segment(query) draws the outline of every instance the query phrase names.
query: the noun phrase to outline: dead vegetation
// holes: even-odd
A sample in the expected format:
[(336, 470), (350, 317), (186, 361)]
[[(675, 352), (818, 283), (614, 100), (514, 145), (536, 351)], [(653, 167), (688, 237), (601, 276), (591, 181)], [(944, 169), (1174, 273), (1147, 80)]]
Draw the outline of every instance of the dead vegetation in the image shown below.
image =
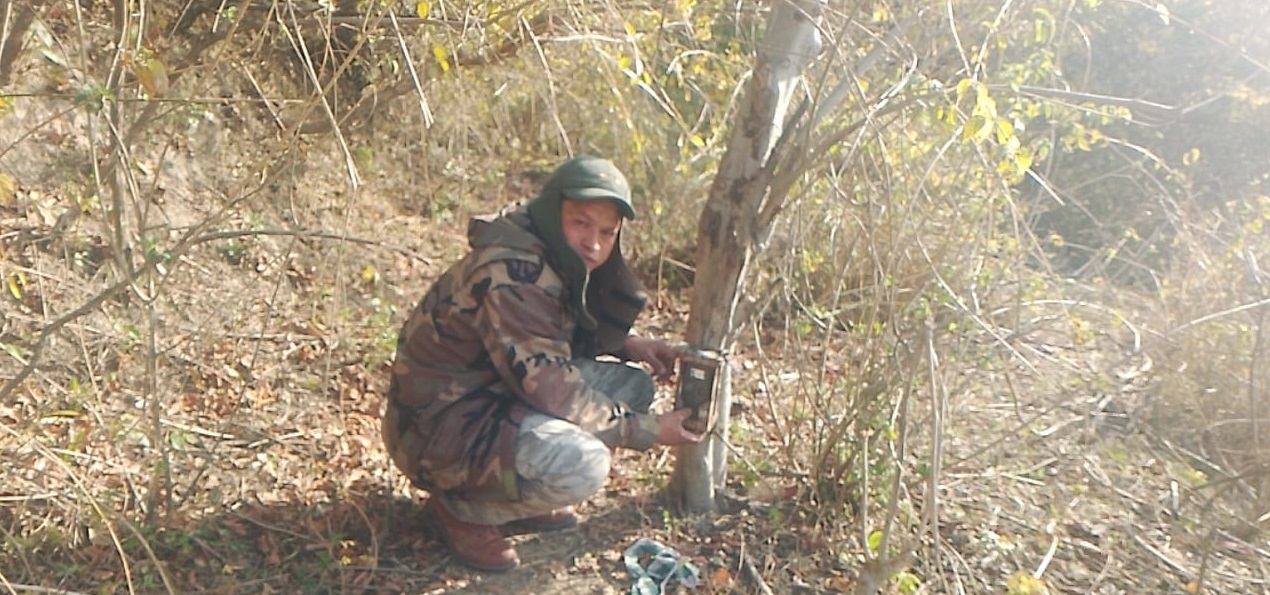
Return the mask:
[[(631, 587), (620, 554), (639, 537), (659, 538), (698, 564), (708, 593), (1263, 593), (1266, 588), (1265, 382), (1263, 242), (1247, 218), (1178, 212), (1186, 253), (1174, 270), (1156, 270), (1171, 290), (1152, 294), (1054, 274), (994, 199), (949, 201), (911, 192), (902, 180), (959, 168), (939, 161), (903, 166), (871, 154), (856, 171), (887, 171), (872, 177), (835, 169), (784, 218), (759, 264), (732, 365), (735, 395), (729, 482), (717, 517), (679, 517), (664, 506), (661, 490), (671, 469), (668, 453), (630, 454), (600, 496), (582, 508), (589, 521), (563, 536), (519, 538), (525, 565), (508, 575), (484, 576), (460, 569), (421, 528), (415, 492), (390, 468), (377, 438), (385, 377), (402, 314), (462, 247), (466, 218), (532, 194), (536, 175), (566, 150), (605, 151), (625, 159), (656, 203), (633, 231), (639, 268), (659, 293), (641, 331), (674, 340), (682, 334), (693, 266), (684, 242), (717, 145), (708, 124), (677, 130), (678, 147), (705, 146), (678, 161), (657, 152), (674, 144), (638, 125), (664, 109), (635, 102), (596, 106), (596, 89), (628, 87), (619, 68), (572, 87), (560, 75), (617, 61), (594, 48), (549, 58), (542, 37), (565, 47), (622, 27), (608, 17), (562, 12), (504, 27), (497, 49), (441, 56), (389, 20), (348, 20), (364, 34), (334, 39), (297, 3), (242, 3), (253, 19), (226, 19), (225, 7), (195, 2), (174, 26), (198, 33), (166, 47), (136, 35), (111, 49), (110, 11), (55, 3), (20, 5), (7, 31), (30, 31), (25, 54), (0, 44), (0, 84), (13, 73), (0, 107), (0, 482), (0, 591), (95, 593), (625, 593)], [(432, 14), (459, 49), (483, 30)], [(474, 67), (510, 60), (496, 78)]]

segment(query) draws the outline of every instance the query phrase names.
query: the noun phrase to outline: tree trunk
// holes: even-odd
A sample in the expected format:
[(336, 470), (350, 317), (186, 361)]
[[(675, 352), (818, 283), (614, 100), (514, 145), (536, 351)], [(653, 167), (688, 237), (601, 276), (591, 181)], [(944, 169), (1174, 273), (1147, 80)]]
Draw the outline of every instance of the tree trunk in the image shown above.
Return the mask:
[[(745, 277), (760, 238), (767, 235), (771, 222), (760, 217), (768, 200), (784, 200), (783, 196), (769, 195), (771, 178), (781, 154), (774, 152), (797, 81), (822, 46), (817, 27), (824, 7), (823, 0), (787, 0), (778, 2), (770, 13), (766, 34), (759, 50), (741, 111), (732, 125), (729, 143), (711, 187), (710, 194), (699, 221), (694, 290), (686, 336), (688, 345), (727, 354), (733, 341), (739, 300), (743, 294)], [(711, 436), (701, 444), (679, 447), (670, 493), (681, 510), (697, 514), (715, 511), (715, 489), (726, 479), (726, 444), (730, 405), (730, 374), (724, 368), (719, 375)]]
[(32, 0), (16, 6), (13, 0), (0, 0), (0, 49), (0, 86), (8, 85), (11, 79), (13, 66), (21, 52), (26, 34), (35, 19), (37, 11), (46, 0)]

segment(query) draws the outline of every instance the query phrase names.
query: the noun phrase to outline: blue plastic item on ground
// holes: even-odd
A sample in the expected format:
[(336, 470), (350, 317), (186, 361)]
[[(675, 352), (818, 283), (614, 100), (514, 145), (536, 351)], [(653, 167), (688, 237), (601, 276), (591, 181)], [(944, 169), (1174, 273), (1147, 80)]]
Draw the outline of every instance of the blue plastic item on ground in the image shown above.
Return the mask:
[[(684, 587), (695, 589), (699, 582), (699, 570), (684, 557), (671, 548), (649, 538), (642, 538), (625, 550), (624, 557), (625, 566), (635, 581), (630, 591), (631, 595), (661, 595), (670, 581), (674, 580)], [(647, 557), (647, 567), (641, 564), (641, 559)]]

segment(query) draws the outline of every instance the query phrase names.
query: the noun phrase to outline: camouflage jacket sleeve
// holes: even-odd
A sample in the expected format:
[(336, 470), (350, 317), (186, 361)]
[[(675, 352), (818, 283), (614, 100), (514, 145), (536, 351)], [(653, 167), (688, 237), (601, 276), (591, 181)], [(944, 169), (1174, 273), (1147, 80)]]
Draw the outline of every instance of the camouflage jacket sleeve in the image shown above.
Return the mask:
[(594, 434), (608, 446), (645, 450), (653, 445), (659, 430), (655, 416), (635, 412), (625, 404), (614, 400), (586, 385), (578, 368), (570, 364), (571, 350), (568, 338), (573, 325), (568, 317), (566, 301), (561, 297), (562, 285), (550, 269), (521, 261), (502, 261), (488, 264), (489, 269), (482, 275), (489, 283), (475, 319), (477, 331), (482, 337), (493, 364), (507, 383), (521, 399), (536, 410), (567, 420)]

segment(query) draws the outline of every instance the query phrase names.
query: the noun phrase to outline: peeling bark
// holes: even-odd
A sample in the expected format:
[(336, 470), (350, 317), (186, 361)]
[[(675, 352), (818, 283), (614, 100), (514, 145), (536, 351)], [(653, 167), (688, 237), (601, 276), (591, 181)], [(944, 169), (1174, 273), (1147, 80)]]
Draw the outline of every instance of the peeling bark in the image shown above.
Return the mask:
[[(699, 222), (696, 258), (697, 272), (686, 338), (689, 344), (727, 354), (731, 346), (738, 307), (750, 262), (759, 247), (755, 239), (766, 235), (767, 229), (757, 229), (773, 173), (782, 156), (775, 148), (782, 133), (786, 113), (802, 72), (819, 53), (821, 44), (818, 27), (825, 4), (822, 0), (785, 0), (773, 8), (743, 104)], [(681, 511), (703, 513), (715, 511), (715, 489), (724, 482), (726, 469), (726, 446), (719, 437), (727, 437), (730, 405), (730, 374), (723, 372), (714, 408), (713, 432), (702, 444), (679, 447), (670, 493)]]

